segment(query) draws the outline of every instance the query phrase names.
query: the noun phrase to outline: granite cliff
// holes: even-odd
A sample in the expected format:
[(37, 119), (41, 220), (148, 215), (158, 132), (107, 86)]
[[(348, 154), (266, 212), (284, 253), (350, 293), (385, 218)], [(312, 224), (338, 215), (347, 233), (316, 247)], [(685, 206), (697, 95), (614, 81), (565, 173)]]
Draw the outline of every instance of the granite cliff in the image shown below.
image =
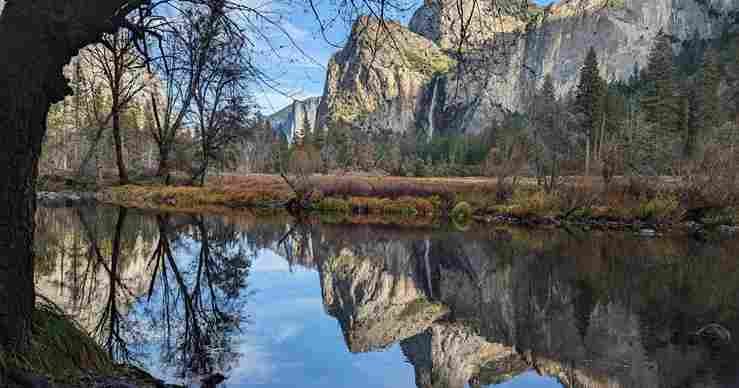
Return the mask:
[[(662, 387), (687, 386), (693, 376), (706, 374), (705, 387), (719, 387), (735, 377), (710, 368), (710, 344), (694, 338), (686, 343), (674, 333), (673, 318), (689, 329), (680, 329), (685, 335), (701, 325), (705, 312), (703, 297), (690, 302), (674, 297), (672, 289), (659, 291), (658, 301), (644, 285), (651, 284), (656, 268), (667, 269), (660, 244), (647, 244), (632, 238), (595, 239), (585, 242), (575, 237), (543, 231), (529, 234), (502, 230), (461, 235), (452, 233), (435, 237), (419, 232), (385, 230), (380, 236), (364, 228), (340, 229), (323, 225), (313, 233), (314, 263), (320, 274), (324, 309), (338, 321), (350, 352), (358, 353), (382, 350), (397, 344), (413, 367), (418, 388), (460, 388), (499, 384), (530, 369), (557, 380), (565, 387)], [(664, 303), (680, 303), (685, 312), (672, 316), (657, 311)], [(685, 243), (668, 248), (680, 258), (692, 249)], [(701, 287), (707, 298), (717, 292), (715, 287)], [(664, 277), (683, 276), (668, 269)], [(733, 373), (736, 364), (733, 360), (725, 367)], [(609, 254), (619, 248), (619, 257)]]
[[(289, 143), (293, 142), (294, 137), (296, 130), (301, 129), (313, 132), (316, 127), (317, 110), (321, 99), (320, 97), (310, 97), (303, 100), (296, 100), (291, 104), (268, 117), (274, 130), (283, 134)], [(303, 128), (307, 122), (310, 128)]]
[(739, 15), (739, 0), (565, 0), (545, 8), (514, 1), (491, 2), (498, 7), (490, 10), (490, 2), (461, 1), (461, 8), (456, 0), (428, 0), (415, 13), (407, 28), (392, 22), (382, 29), (379, 20), (364, 17), (357, 20), (348, 44), (332, 58), (328, 66), (325, 89), (318, 113), (319, 127), (333, 122), (348, 121), (367, 128), (389, 128), (397, 132), (421, 129), (429, 133), (449, 131), (474, 132), (485, 126), (498, 112), (522, 110), (527, 99), (527, 91), (540, 84), (545, 74), (551, 74), (558, 94), (566, 93), (577, 84), (579, 70), (589, 47), (594, 47), (600, 60), (602, 76), (608, 80), (626, 79), (638, 68), (644, 68), (654, 38), (660, 31), (672, 37), (676, 53), (684, 43), (696, 37), (706, 39), (718, 37), (722, 32), (735, 29)]

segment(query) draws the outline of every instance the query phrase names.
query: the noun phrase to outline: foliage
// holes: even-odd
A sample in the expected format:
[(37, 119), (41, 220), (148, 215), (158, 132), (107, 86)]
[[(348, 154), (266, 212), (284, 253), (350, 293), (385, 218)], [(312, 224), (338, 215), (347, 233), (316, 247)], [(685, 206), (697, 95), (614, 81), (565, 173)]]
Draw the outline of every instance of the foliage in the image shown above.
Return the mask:
[(678, 133), (678, 121), (679, 115), (674, 83), (674, 72), (673, 55), (670, 37), (661, 31), (657, 36), (649, 55), (649, 61), (646, 74), (647, 89), (642, 101), (642, 107), (646, 114), (647, 121), (655, 125), (658, 132), (665, 137)]
[(88, 373), (111, 374), (115, 368), (113, 362), (107, 356), (104, 350), (82, 329), (67, 315), (49, 301), (43, 300), (37, 304), (32, 317), (32, 336), (30, 350), (24, 354), (3, 354), (0, 348), (0, 370), (4, 367), (11, 370), (20, 370), (48, 377), (57, 382), (66, 382), (78, 380), (84, 371)]
[(456, 65), (456, 61), (444, 53), (438, 50), (427, 50), (424, 52), (412, 49), (406, 49), (404, 52), (405, 58), (413, 70), (429, 77), (438, 74), (442, 74), (448, 72)]
[(472, 206), (468, 203), (463, 201), (454, 206), (454, 207), (450, 213), (451, 218), (458, 222), (463, 223), (468, 221), (471, 219), (473, 211)]

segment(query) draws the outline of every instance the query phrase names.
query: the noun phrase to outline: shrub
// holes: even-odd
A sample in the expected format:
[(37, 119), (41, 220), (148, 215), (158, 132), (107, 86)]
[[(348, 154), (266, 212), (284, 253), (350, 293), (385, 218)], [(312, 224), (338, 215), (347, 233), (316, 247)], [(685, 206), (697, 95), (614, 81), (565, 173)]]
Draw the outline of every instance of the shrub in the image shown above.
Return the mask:
[(659, 221), (672, 216), (679, 207), (679, 203), (676, 197), (665, 195), (661, 195), (656, 198), (640, 204), (637, 210), (637, 217), (646, 221)]
[(682, 181), (680, 187), (680, 201), (686, 209), (706, 208), (719, 208), (736, 205), (739, 201), (739, 169), (735, 168), (739, 160), (739, 151), (729, 147), (713, 144), (707, 146), (702, 156), (695, 161), (686, 165), (682, 172)]
[(414, 199), (412, 198), (405, 198), (394, 201), (389, 201), (385, 204), (383, 208), (383, 212), (389, 214), (396, 214), (410, 216), (414, 216), (419, 213), (415, 206)]
[(452, 219), (458, 222), (466, 222), (472, 217), (473, 211), (472, 207), (469, 203), (465, 202), (460, 202), (453, 208), (450, 215)]
[(584, 216), (592, 213), (591, 208), (597, 203), (597, 195), (589, 188), (574, 184), (572, 185), (564, 185), (556, 192), (557, 206), (560, 210), (564, 218), (568, 217), (579, 212), (579, 216)]
[(340, 199), (332, 198), (325, 198), (314, 207), (318, 210), (329, 212), (337, 212), (348, 213), (350, 210), (350, 206), (348, 202)]

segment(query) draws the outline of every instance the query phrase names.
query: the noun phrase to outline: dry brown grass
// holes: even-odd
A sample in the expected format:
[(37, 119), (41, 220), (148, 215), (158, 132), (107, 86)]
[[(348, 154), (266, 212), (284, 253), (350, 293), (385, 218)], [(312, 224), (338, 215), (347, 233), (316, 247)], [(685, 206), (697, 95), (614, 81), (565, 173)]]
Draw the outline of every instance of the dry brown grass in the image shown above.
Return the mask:
[[(354, 196), (396, 198), (404, 196), (430, 196), (445, 192), (462, 193), (474, 192), (487, 193), (494, 192), (496, 188), (496, 180), (492, 178), (428, 178), (384, 177), (346, 176), (315, 175), (311, 178), (325, 196)], [(232, 176), (225, 176), (212, 179), (213, 185), (222, 187), (226, 190), (252, 190), (289, 191), (289, 188), (279, 176), (255, 174), (256, 175)]]
[[(662, 224), (673, 224), (682, 220), (686, 212), (685, 206), (680, 200), (680, 191), (683, 186), (678, 179), (666, 177), (636, 178), (615, 177), (607, 186), (600, 177), (566, 177), (557, 190), (547, 194), (532, 178), (519, 178), (519, 183), (509, 198), (501, 199), (497, 196), (497, 183), (495, 178), (421, 178), (313, 175), (311, 179), (318, 191), (313, 201), (316, 210), (341, 218), (360, 216), (375, 218), (397, 216), (423, 218), (432, 218), (448, 212), (459, 202), (468, 202), (476, 215), (502, 214), (524, 219), (545, 217), (566, 220), (594, 219), (624, 222), (640, 221)], [(179, 211), (186, 209), (205, 211), (227, 212), (237, 208), (278, 208), (292, 197), (291, 190), (281, 177), (274, 175), (244, 175), (213, 178), (207, 187), (124, 186), (107, 189), (111, 203)]]

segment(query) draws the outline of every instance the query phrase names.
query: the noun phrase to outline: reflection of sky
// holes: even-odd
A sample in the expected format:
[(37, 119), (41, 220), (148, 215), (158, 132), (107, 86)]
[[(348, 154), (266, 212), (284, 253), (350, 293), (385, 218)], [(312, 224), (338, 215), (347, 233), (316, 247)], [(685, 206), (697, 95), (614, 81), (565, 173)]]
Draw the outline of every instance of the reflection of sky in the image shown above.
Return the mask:
[(398, 345), (382, 352), (353, 355), (347, 350), (338, 321), (324, 313), (318, 273), (299, 269), (289, 272), (284, 260), (270, 252), (262, 251), (255, 263), (249, 284), (253, 292), (249, 305), (253, 323), (246, 328), (241, 347), (243, 356), (234, 370), (228, 385), (235, 387), (259, 385), (274, 387), (339, 387), (343, 386), (364, 387), (415, 387), (413, 367), (406, 363)]
[[(295, 267), (291, 271), (286, 261), (271, 250), (261, 250), (252, 266), (248, 281), (248, 299), (246, 306), (250, 322), (242, 327), (243, 332), (236, 341), (240, 358), (236, 360), (224, 387), (350, 387), (354, 388), (385, 387), (415, 387), (414, 369), (402, 353), (398, 343), (382, 352), (355, 354), (349, 352), (344, 341), (343, 334), (337, 320), (325, 313), (323, 306), (319, 275), (316, 271)], [(496, 387), (515, 388), (553, 388), (561, 386), (553, 379), (540, 377), (533, 373), (528, 372)], [(169, 373), (159, 365), (157, 353), (159, 348), (153, 344), (144, 347), (146, 367), (157, 376), (165, 376)], [(195, 259), (194, 250), (181, 246), (176, 250), (177, 262), (187, 269), (189, 261)], [(137, 306), (138, 314), (144, 313), (143, 303)], [(162, 302), (156, 293), (151, 303)]]
[[(254, 292), (248, 304), (253, 323), (245, 328), (240, 348), (242, 356), (229, 379), (227, 387), (265, 386), (274, 387), (415, 387), (413, 367), (406, 360), (397, 344), (383, 352), (351, 354), (346, 347), (341, 329), (337, 321), (324, 312), (318, 272), (295, 268), (290, 272), (285, 260), (271, 251), (263, 250), (253, 265), (249, 281), (250, 288)], [(531, 373), (527, 373), (501, 386), (510, 388), (531, 387), (559, 387), (553, 379), (539, 377)]]
[(544, 377), (540, 376), (534, 372), (526, 372), (506, 382), (495, 385), (495, 387), (506, 388), (548, 388), (561, 387), (561, 384), (556, 379), (549, 377)]

